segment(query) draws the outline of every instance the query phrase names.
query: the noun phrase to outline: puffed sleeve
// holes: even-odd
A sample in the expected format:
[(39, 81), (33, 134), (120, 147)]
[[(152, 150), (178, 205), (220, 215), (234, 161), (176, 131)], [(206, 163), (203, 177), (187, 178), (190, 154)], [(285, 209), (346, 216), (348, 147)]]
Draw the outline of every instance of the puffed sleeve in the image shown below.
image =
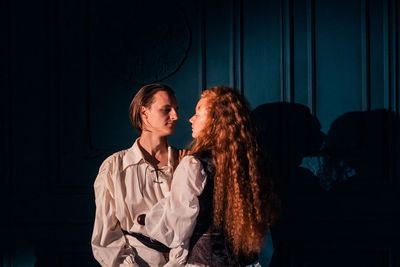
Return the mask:
[(94, 227), (91, 241), (93, 254), (97, 261), (104, 267), (111, 267), (118, 266), (122, 263), (127, 266), (137, 266), (134, 262), (134, 253), (131, 247), (127, 244), (115, 214), (115, 204), (114, 185), (112, 177), (112, 162), (105, 162), (101, 166), (97, 177), (94, 184), (96, 210)]
[(145, 225), (147, 232), (151, 238), (155, 239), (163, 243), (172, 249), (170, 253), (170, 263), (177, 261), (178, 263), (183, 264), (186, 259), (189, 241), (196, 224), (196, 219), (199, 212), (199, 204), (198, 197), (204, 189), (206, 182), (206, 175), (201, 165), (200, 161), (192, 156), (187, 156), (182, 159), (174, 173), (170, 193), (163, 199), (158, 202), (149, 212), (146, 216)]

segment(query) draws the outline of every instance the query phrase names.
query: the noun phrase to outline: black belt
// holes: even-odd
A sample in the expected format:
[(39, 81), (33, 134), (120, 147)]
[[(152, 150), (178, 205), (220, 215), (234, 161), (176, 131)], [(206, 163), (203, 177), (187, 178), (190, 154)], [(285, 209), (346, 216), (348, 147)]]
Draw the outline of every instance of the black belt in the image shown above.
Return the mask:
[(160, 242), (156, 240), (153, 240), (146, 236), (142, 234), (133, 232), (131, 233), (124, 230), (121, 231), (126, 235), (130, 235), (134, 237), (142, 243), (148, 247), (163, 253), (168, 253), (170, 250), (171, 249)]

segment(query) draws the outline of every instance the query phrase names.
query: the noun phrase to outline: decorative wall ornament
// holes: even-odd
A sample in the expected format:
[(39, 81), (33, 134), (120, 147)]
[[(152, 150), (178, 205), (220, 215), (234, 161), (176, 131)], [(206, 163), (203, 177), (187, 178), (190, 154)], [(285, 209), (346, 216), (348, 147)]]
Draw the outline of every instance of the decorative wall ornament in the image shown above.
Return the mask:
[(98, 69), (99, 74), (109, 77), (112, 81), (119, 80), (127, 81), (131, 84), (145, 84), (163, 80), (177, 72), (185, 60), (191, 45), (191, 32), (183, 10), (176, 8), (167, 7), (163, 8), (161, 3), (157, 3), (157, 8), (147, 3), (139, 3), (133, 2), (116, 3), (111, 6), (106, 6), (102, 3), (96, 3), (93, 9), (93, 38), (92, 43), (94, 54), (93, 60)]

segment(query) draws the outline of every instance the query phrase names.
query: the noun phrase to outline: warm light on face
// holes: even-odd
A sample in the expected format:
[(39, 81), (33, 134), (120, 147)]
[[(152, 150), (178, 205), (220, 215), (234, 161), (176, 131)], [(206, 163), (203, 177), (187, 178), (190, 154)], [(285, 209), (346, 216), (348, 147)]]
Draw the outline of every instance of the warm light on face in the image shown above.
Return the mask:
[(203, 129), (206, 125), (206, 122), (208, 114), (207, 105), (207, 101), (205, 98), (201, 98), (197, 104), (196, 107), (196, 112), (194, 116), (189, 119), (191, 120), (189, 120), (192, 124), (192, 137), (194, 138), (198, 138)]
[(166, 91), (160, 91), (153, 95), (153, 102), (149, 108), (143, 107), (142, 108), (143, 131), (151, 132), (160, 136), (166, 136), (174, 133), (176, 122), (178, 118), (177, 109), (178, 109), (177, 105), (176, 100), (170, 97)]

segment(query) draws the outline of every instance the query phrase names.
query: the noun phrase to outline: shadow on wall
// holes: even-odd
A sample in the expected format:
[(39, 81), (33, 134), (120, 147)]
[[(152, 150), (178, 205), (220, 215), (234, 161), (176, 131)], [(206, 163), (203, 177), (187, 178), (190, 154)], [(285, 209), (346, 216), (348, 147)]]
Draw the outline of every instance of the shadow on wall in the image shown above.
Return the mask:
[[(285, 187), (286, 184), (290, 184), (294, 178), (294, 172), (301, 164), (304, 157), (317, 156), (324, 145), (326, 137), (324, 133), (320, 131), (321, 126), (317, 118), (313, 117), (308, 108), (300, 104), (280, 103), (272, 103), (270, 104), (263, 104), (252, 111), (253, 118), (258, 128), (261, 144), (267, 155), (270, 159), (275, 172), (279, 178), (280, 188)], [(310, 172), (308, 176), (314, 176)]]
[(302, 181), (303, 175), (298, 175), (299, 167), (313, 177), (311, 183), (317, 183), (325, 191), (330, 191), (345, 181), (358, 179), (362, 176), (363, 183), (372, 183), (393, 182), (398, 172), (399, 133), (400, 123), (399, 117), (394, 113), (383, 109), (363, 112), (357, 111), (344, 114), (333, 122), (327, 134), (322, 133), (319, 120), (309, 112), (309, 108), (301, 104), (279, 103), (259, 105), (252, 113), (253, 118), (258, 128), (262, 145), (272, 162), (275, 171), (281, 182), (281, 186)]
[[(349, 176), (349, 169), (352, 177), (347, 183), (343, 183), (341, 186), (346, 187), (353, 183), (359, 183), (372, 186), (383, 183), (390, 184), (394, 182), (399, 173), (398, 167), (400, 158), (398, 157), (400, 150), (399, 136), (400, 132), (400, 121), (398, 116), (392, 112), (383, 109), (363, 112), (353, 112), (347, 113), (337, 119), (332, 125), (328, 133), (327, 144), (325, 148), (321, 152), (321, 156), (325, 157), (324, 168), (324, 172), (328, 175), (333, 172), (340, 174), (346, 181)], [(338, 178), (338, 182), (342, 181)]]
[[(400, 233), (395, 226), (400, 219), (400, 199), (396, 185), (400, 174), (400, 120), (396, 114), (387, 110), (357, 111), (344, 114), (333, 122), (327, 134), (322, 133), (318, 118), (312, 115), (307, 107), (301, 104), (281, 103), (262, 104), (252, 111), (252, 115), (258, 128), (262, 145), (270, 159), (279, 180), (278, 186), (281, 192), (282, 208), (281, 218), (272, 230), (275, 252), (271, 266), (289, 266), (289, 260), (312, 266), (343, 266), (345, 260), (348, 267), (355, 260), (357, 266), (363, 266), (361, 256), (354, 252), (349, 253), (352, 248), (346, 248), (346, 240), (363, 240), (368, 230), (372, 236), (369, 242), (390, 238), (400, 237)], [(331, 257), (332, 247), (336, 248), (344, 244), (337, 256), (330, 264), (325, 261)], [(386, 225), (384, 230), (378, 226), (388, 220), (394, 223)], [(367, 222), (373, 222), (376, 227), (371, 230)], [(321, 258), (314, 254), (318, 248)], [(373, 257), (369, 259), (369, 264), (374, 261)], [(392, 246), (385, 243), (384, 246)], [(351, 246), (350, 241), (347, 246)]]

